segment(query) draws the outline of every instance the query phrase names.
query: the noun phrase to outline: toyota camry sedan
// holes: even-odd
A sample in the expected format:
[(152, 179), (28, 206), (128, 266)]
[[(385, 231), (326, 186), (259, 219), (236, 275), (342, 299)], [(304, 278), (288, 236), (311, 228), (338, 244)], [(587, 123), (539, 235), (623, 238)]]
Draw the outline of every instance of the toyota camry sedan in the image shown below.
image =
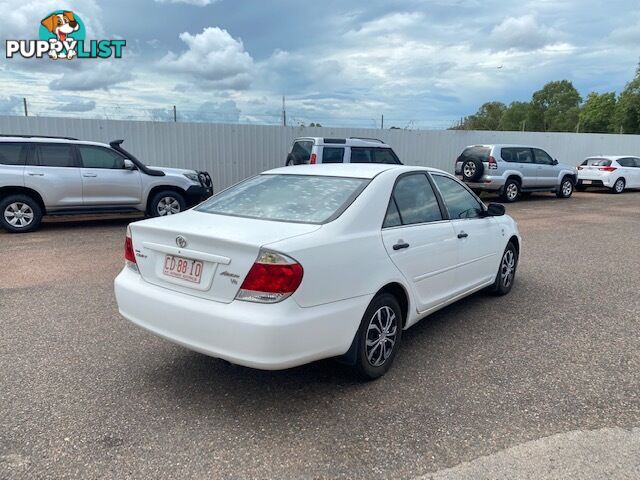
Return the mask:
[(482, 289), (503, 296), (513, 287), (522, 242), (515, 222), (499, 203), (486, 206), (460, 180), (440, 170), (409, 166), (364, 164), (284, 167), (260, 174), (219, 193), (193, 209), (176, 215), (139, 221), (128, 226), (125, 242), (125, 267), (115, 280), (115, 291), (120, 313), (132, 322), (157, 335), (188, 348), (233, 363), (260, 369), (283, 369), (330, 357), (340, 357), (366, 379), (378, 378), (388, 371), (400, 347), (403, 331), (435, 311)]

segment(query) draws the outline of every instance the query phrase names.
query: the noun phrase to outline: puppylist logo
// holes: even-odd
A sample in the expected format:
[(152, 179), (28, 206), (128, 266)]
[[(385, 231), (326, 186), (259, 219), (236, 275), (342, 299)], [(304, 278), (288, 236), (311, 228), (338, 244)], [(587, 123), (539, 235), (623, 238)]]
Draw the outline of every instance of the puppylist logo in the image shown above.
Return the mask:
[(122, 51), (126, 44), (126, 40), (86, 40), (86, 32), (84, 23), (79, 16), (71, 11), (57, 10), (41, 20), (38, 40), (6, 40), (6, 55), (8, 59), (18, 55), (24, 58), (42, 58), (46, 56), (54, 60), (64, 59), (71, 60), (75, 58), (84, 59), (88, 58), (92, 59), (122, 58)]

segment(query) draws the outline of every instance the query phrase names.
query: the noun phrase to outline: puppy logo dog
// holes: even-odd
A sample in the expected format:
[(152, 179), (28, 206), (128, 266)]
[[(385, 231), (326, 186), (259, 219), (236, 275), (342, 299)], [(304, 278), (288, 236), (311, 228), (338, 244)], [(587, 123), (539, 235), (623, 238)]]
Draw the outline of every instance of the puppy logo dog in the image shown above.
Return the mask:
[[(80, 29), (80, 25), (76, 20), (72, 11), (64, 11), (61, 13), (55, 13), (42, 20), (41, 23), (48, 31), (55, 35), (58, 41), (63, 45), (69, 45), (66, 42), (68, 36)], [(63, 50), (59, 52), (52, 50), (49, 51), (49, 57), (53, 59), (73, 59), (78, 54), (74, 48), (69, 48), (65, 51)]]

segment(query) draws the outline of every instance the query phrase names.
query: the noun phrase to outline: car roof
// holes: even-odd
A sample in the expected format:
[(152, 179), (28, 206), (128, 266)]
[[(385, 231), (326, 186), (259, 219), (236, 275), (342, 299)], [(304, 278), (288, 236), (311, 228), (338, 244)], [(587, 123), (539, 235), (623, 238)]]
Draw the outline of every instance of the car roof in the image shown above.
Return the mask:
[(54, 143), (67, 144), (88, 145), (105, 147), (110, 148), (108, 144), (97, 142), (76, 140), (71, 138), (53, 137), (40, 137), (18, 136), (13, 137), (11, 136), (2, 136), (0, 139), (0, 143), (47, 143), (49, 144)]
[(494, 148), (543, 148), (541, 147), (531, 145), (513, 144), (481, 144), (483, 145), (477, 144), (479, 145), (470, 145), (464, 148), (466, 149), (475, 147)]
[(375, 177), (379, 174), (391, 170), (399, 174), (412, 171), (425, 171), (441, 173), (447, 173), (441, 170), (429, 167), (411, 166), (388, 164), (379, 164), (364, 163), (360, 164), (329, 164), (307, 165), (300, 165), (277, 168), (263, 172), (263, 174), (269, 174), (323, 176), (329, 176), (353, 178), (363, 178), (370, 179)]
[(638, 155), (614, 155), (616, 156), (608, 155), (593, 155), (585, 158), (585, 160), (590, 159), (602, 159), (616, 161), (623, 158), (640, 158)]
[(389, 145), (383, 141), (378, 139), (361, 137), (299, 137), (294, 139), (294, 142), (304, 140), (312, 141), (314, 145), (331, 146), (339, 147), (344, 146), (363, 146), (389, 148)]

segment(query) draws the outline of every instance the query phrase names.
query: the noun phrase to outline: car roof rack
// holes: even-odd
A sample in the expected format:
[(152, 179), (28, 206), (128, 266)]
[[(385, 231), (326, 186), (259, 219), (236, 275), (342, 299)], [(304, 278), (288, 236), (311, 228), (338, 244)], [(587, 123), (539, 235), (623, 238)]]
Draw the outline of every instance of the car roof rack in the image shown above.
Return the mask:
[(350, 139), (359, 140), (372, 141), (384, 144), (385, 142), (379, 139), (374, 138), (362, 137), (355, 137), (351, 136), (353, 137), (347, 137)]
[(78, 141), (78, 139), (73, 137), (60, 136), (38, 135), (11, 134), (0, 134), (0, 137), (7, 138), (11, 137), (18, 138), (35, 138), (56, 139), (71, 140)]

